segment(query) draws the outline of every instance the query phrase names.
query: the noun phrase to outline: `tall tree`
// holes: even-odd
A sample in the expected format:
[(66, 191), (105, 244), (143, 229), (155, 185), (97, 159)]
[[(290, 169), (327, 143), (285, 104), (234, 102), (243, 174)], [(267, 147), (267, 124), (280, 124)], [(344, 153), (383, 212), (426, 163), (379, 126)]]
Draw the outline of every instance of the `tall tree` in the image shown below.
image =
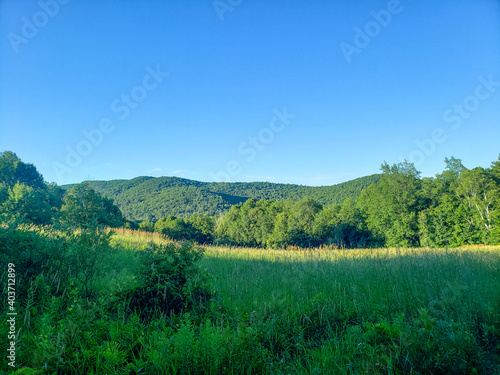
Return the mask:
[(60, 218), (62, 222), (81, 227), (88, 227), (95, 224), (113, 227), (118, 227), (123, 225), (125, 220), (120, 210), (110, 199), (103, 197), (90, 187), (89, 183), (84, 183), (73, 186), (68, 192), (64, 198), (64, 203), (61, 208), (60, 213)]
[(422, 209), (420, 197), (421, 182), (420, 177), (420, 172), (416, 170), (414, 164), (405, 162), (390, 166), (386, 163), (382, 164), (383, 177), (378, 185), (373, 184), (363, 192), (359, 199), (359, 203), (367, 218), (368, 229), (387, 246), (417, 246), (419, 242), (417, 213)]
[(35, 224), (47, 225), (52, 223), (52, 212), (50, 204), (49, 204), (43, 191), (34, 188), (23, 183), (16, 183), (9, 191), (8, 198), (1, 207), (13, 217), (28, 221)]
[(37, 171), (34, 165), (25, 163), (18, 158), (16, 154), (10, 151), (7, 151), (0, 153), (0, 182), (4, 183), (11, 188), (17, 183), (26, 184), (24, 185), (39, 189), (45, 189), (45, 184), (42, 175)]

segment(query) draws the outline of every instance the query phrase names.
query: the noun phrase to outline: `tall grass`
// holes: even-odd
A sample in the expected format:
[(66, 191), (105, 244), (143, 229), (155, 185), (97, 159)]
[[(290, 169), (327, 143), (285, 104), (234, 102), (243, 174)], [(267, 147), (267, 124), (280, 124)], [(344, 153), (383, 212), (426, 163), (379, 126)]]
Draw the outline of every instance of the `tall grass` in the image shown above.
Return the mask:
[[(200, 265), (211, 275), (211, 287), (215, 295), (207, 312), (185, 314), (169, 319), (157, 319), (145, 324), (135, 316), (117, 320), (104, 316), (106, 301), (132, 281), (137, 263), (136, 250), (144, 249), (148, 243), (167, 244), (173, 242), (163, 235), (115, 229), (111, 241), (115, 251), (107, 266), (110, 272), (97, 283), (102, 297), (100, 304), (72, 312), (72, 320), (50, 320), (47, 312), (43, 323), (59, 341), (64, 341), (65, 329), (71, 331), (73, 354), (64, 357), (72, 373), (179, 374), (453, 374), (497, 374), (500, 370), (500, 248), (479, 246), (450, 249), (415, 249), (407, 248), (343, 250), (335, 249), (274, 250), (207, 246)], [(87, 333), (80, 331), (77, 325), (85, 328)]]
[(366, 249), (349, 250), (332, 248), (283, 250), (207, 246), (202, 264), (213, 277), (213, 288), (220, 297), (212, 323), (217, 327), (229, 326), (236, 329), (242, 324), (255, 330), (260, 341), (279, 364), (274, 363), (275, 371), (343, 373), (396, 373), (400, 372), (429, 373), (469, 373), (473, 372), (492, 373), (497, 370), (499, 345), (500, 293), (500, 247), (472, 246), (450, 249), (412, 248)]

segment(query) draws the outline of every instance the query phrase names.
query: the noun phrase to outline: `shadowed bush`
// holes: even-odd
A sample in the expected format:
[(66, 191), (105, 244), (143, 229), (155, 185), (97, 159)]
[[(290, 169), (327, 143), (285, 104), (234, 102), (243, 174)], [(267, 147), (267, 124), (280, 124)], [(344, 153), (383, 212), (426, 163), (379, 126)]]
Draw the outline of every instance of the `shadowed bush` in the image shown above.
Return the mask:
[(125, 313), (137, 312), (142, 320), (149, 320), (153, 317), (173, 315), (187, 309), (205, 310), (208, 302), (212, 296), (207, 286), (207, 275), (199, 268), (197, 263), (203, 257), (203, 250), (194, 248), (191, 243), (185, 242), (178, 245), (174, 244), (158, 245), (150, 242), (146, 249), (139, 253), (140, 261), (135, 283), (118, 295), (118, 300), (128, 301)]

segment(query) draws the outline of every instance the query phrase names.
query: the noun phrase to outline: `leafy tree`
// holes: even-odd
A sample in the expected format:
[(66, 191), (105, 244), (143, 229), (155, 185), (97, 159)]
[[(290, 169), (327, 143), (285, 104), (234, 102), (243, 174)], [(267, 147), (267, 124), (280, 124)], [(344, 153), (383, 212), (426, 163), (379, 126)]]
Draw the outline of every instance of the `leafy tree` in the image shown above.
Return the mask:
[(491, 239), (490, 240), (492, 244), (500, 244), (500, 154), (498, 160), (493, 162), (491, 168), (491, 175), (493, 182), (492, 190), (493, 196), (493, 202), (494, 208), (491, 214), (491, 218), (493, 226), (490, 232)]
[(0, 206), (5, 202), (6, 202), (9, 197), (9, 189), (7, 185), (5, 183), (1, 182), (0, 183)]
[[(35, 224), (51, 224), (52, 214), (52, 210), (43, 193), (39, 190), (21, 183), (17, 183), (8, 191), (8, 199), (3, 203), (2, 207), (14, 217), (31, 222)], [(4, 188), (3, 194), (5, 194), (5, 186)]]
[(464, 216), (471, 227), (475, 227), (481, 234), (483, 243), (489, 242), (490, 233), (494, 228), (494, 221), (493, 214), (495, 202), (497, 195), (496, 186), (492, 174), (480, 167), (470, 170), (468, 170), (462, 173), (458, 184), (456, 193), (460, 201)]
[(0, 181), (4, 183), (11, 188), (17, 183), (23, 184), (30, 187), (41, 189), (45, 188), (45, 184), (41, 175), (36, 169), (34, 165), (24, 163), (18, 158), (16, 154), (10, 151), (7, 151), (0, 153)]
[(64, 198), (64, 203), (61, 208), (60, 213), (60, 218), (62, 222), (81, 227), (87, 228), (95, 222), (95, 224), (113, 227), (118, 227), (123, 225), (125, 221), (121, 212), (118, 207), (114, 205), (110, 199), (102, 197), (99, 193), (92, 189), (88, 183), (82, 183), (70, 189)]
[(422, 207), (420, 196), (421, 183), (420, 172), (416, 170), (414, 164), (405, 162), (390, 166), (386, 163), (382, 164), (383, 175), (379, 184), (373, 184), (360, 195), (359, 202), (364, 214), (367, 218), (367, 227), (374, 235), (375, 242), (389, 246), (418, 246), (419, 241), (418, 230), (418, 213)]
[(170, 216), (159, 220), (155, 223), (154, 227), (154, 231), (161, 233), (169, 237), (174, 240), (196, 240), (197, 234), (195, 228), (188, 222), (181, 218), (177, 218), (174, 216)]
[(3, 212), (3, 220), (15, 218), (37, 224), (51, 224), (53, 216), (60, 206), (61, 198), (58, 191), (54, 185), (47, 185), (43, 180), (41, 175), (32, 164), (23, 163), (13, 152), (5, 151), (0, 154), (0, 206)]
[(283, 247), (287, 245), (292, 243), (292, 238), (291, 238), (288, 224), (290, 215), (290, 213), (285, 211), (286, 212), (280, 212), (276, 217), (274, 226), (273, 231), (269, 236), (267, 240), (266, 245), (270, 247)]
[(313, 235), (319, 242), (327, 244), (333, 244), (338, 245), (337, 239), (335, 235), (336, 228), (338, 228), (341, 222), (339, 215), (341, 209), (341, 205), (335, 204), (323, 208), (315, 217), (315, 220), (313, 228)]
[(142, 221), (144, 222), (139, 223), (139, 225), (138, 229), (142, 231), (150, 232), (154, 232), (154, 225), (152, 222), (146, 221)]
[(339, 213), (340, 225), (337, 230), (337, 238), (340, 238), (339, 245), (350, 248), (370, 246), (371, 236), (366, 224), (366, 218), (362, 211), (354, 199), (348, 198), (343, 204)]
[(419, 224), (420, 244), (423, 246), (440, 247), (449, 246), (457, 246), (475, 241), (475, 230), (465, 219), (459, 198), (456, 193), (462, 174), (468, 170), (463, 165), (461, 159), (452, 158), (445, 158), (446, 168), (442, 174), (438, 174), (435, 179), (423, 179), (422, 190), (422, 196), (426, 203), (425, 207), (419, 214)]
[(207, 214), (206, 213), (202, 215), (196, 213), (189, 218), (189, 222), (196, 231), (197, 235), (196, 241), (200, 243), (211, 243), (214, 239), (216, 222), (216, 218)]

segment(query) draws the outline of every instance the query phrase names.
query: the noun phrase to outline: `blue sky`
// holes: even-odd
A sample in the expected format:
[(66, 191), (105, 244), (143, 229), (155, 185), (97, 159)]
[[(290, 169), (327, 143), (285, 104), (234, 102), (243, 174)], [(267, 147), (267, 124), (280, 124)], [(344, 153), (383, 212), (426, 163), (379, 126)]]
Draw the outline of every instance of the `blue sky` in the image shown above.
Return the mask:
[(289, 1), (239, 0), (110, 1), (42, 0), (38, 2), (7, 0), (0, 3), (0, 150), (12, 150), (26, 162), (34, 163), (48, 182), (71, 183), (87, 179), (104, 180), (142, 176), (176, 176), (204, 181), (265, 181), (317, 185), (328, 185), (379, 172), (381, 162), (396, 163), (405, 158), (415, 162), (424, 176), (432, 176), (444, 169), (444, 157), (459, 156), (467, 167), (488, 166), (500, 154), (500, 2), (494, 0), (392, 1)]

